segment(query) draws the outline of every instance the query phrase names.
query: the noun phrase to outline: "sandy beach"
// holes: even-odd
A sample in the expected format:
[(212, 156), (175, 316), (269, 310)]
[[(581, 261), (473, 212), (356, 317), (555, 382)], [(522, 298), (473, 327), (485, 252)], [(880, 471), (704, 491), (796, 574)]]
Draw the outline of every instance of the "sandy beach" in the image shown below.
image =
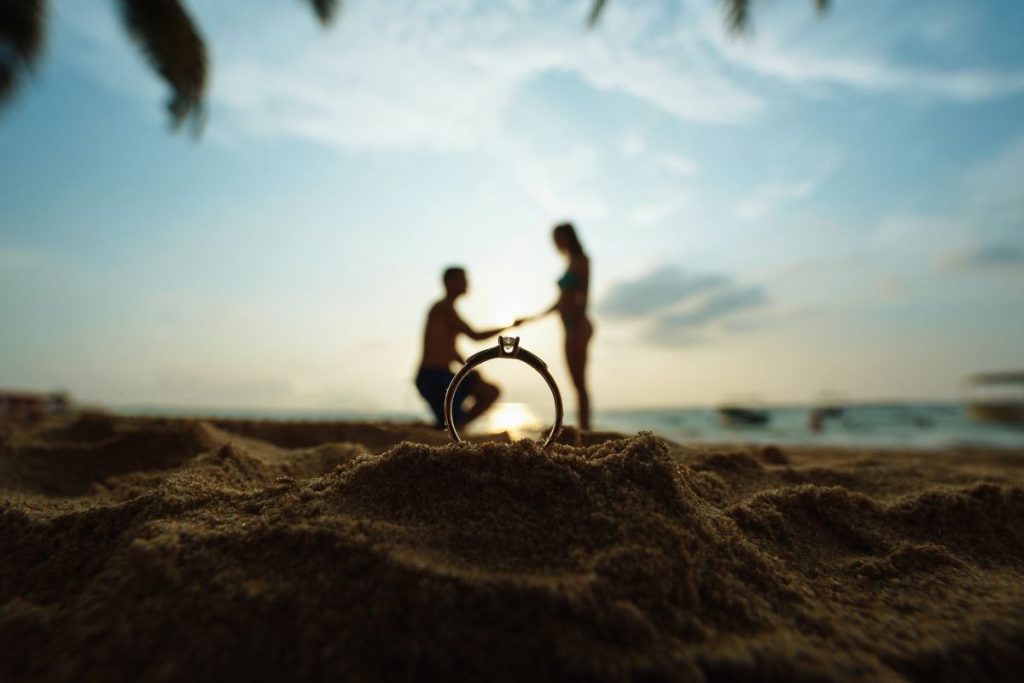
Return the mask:
[(434, 1), (0, 0), (0, 683), (467, 682), (1024, 682), (1024, 189), (1024, 0), (918, 2), (813, 0), (438, 0)]
[(424, 426), (356, 423), (287, 423), (86, 416), (33, 429), (5, 432), (0, 462), (0, 679), (11, 681), (256, 679), (261, 680), (587, 679), (602, 680), (1012, 680), (1024, 661), (1024, 454), (1010, 451), (913, 452), (675, 445), (651, 436), (567, 435), (583, 443), (541, 452), (532, 442), (448, 444), (444, 435)]

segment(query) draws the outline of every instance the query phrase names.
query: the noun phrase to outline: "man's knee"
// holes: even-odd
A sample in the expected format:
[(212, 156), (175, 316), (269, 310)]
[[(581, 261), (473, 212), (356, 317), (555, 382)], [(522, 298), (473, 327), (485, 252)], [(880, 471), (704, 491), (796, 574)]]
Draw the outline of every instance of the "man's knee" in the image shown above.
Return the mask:
[(500, 389), (494, 385), (485, 383), (481, 383), (476, 393), (479, 400), (487, 402), (494, 402), (500, 395)]

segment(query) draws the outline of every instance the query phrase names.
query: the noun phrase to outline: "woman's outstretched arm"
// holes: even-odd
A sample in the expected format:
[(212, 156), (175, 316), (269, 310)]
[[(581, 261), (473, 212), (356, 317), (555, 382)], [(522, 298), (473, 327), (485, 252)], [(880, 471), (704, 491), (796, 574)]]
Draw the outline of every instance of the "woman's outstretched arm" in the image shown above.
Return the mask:
[(529, 322), (540, 319), (558, 310), (561, 303), (561, 297), (553, 303), (550, 307), (537, 314), (517, 319), (513, 325), (516, 326)]

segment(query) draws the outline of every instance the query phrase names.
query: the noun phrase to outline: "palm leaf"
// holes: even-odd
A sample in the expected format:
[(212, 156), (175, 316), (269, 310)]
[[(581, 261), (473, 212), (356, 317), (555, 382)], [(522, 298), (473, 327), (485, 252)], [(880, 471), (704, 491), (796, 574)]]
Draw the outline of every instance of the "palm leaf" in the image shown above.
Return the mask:
[(43, 0), (0, 0), (0, 107), (10, 98), (19, 83), (22, 72), (32, 67), (41, 53), (44, 37), (44, 19), (45, 11)]
[(208, 62), (206, 48), (195, 24), (178, 0), (119, 0), (125, 25), (152, 66), (170, 86), (172, 93), (167, 105), (174, 126), (178, 127), (191, 116), (196, 132), (202, 125), (202, 101), (207, 79)]
[(730, 29), (737, 33), (741, 33), (747, 29), (749, 22), (749, 0), (725, 0), (725, 5), (726, 21)]
[(606, 0), (594, 0), (588, 20), (588, 27), (593, 28), (598, 22), (606, 4)]
[(337, 13), (341, 4), (340, 0), (309, 0), (320, 22), (325, 25), (329, 24)]
[[(750, 0), (722, 0), (725, 6), (726, 22), (730, 29), (738, 33), (745, 31), (749, 27), (750, 11)], [(601, 15), (607, 4), (607, 0), (594, 0), (588, 20), (588, 27), (593, 28), (599, 20)], [(826, 11), (830, 4), (830, 0), (813, 0), (815, 6), (819, 13)]]
[[(750, 0), (724, 0), (726, 17), (727, 23), (730, 29), (737, 33), (742, 33), (749, 27), (750, 19)], [(830, 4), (830, 0), (812, 0), (818, 13), (822, 13), (826, 11)]]

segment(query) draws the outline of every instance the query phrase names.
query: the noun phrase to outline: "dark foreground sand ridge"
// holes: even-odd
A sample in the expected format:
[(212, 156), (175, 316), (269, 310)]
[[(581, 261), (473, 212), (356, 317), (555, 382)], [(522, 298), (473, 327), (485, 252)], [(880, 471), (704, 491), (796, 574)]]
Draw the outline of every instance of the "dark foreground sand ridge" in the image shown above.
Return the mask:
[(316, 429), (338, 440), (370, 434), (364, 443), (323, 443), (299, 433), (302, 427), (93, 417), (65, 426), (6, 436), (0, 457), (0, 680), (303, 680), (342, 676), (350, 680), (482, 679), (813, 680), (1014, 680), (1024, 662), (1024, 503), (1021, 454), (903, 454), (680, 448), (648, 435), (544, 453), (532, 444), (388, 445), (388, 435), (437, 443), (439, 435), (426, 429), (367, 425)]

